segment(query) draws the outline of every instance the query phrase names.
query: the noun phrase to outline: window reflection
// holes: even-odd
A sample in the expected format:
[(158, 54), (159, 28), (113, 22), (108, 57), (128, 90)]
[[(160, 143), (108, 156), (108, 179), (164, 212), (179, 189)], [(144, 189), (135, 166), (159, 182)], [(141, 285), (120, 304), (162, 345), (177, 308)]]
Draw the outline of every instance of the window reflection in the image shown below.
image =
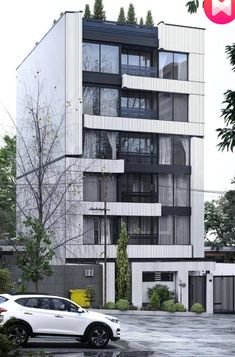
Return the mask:
[(161, 51), (160, 53), (159, 51), (159, 77), (168, 79), (187, 80), (188, 78), (188, 58), (187, 54), (179, 53), (165, 52)]
[(93, 87), (84, 87), (83, 92), (83, 112), (86, 114), (93, 115), (116, 116), (118, 116), (119, 100), (119, 93), (118, 89), (107, 88)]
[(89, 43), (83, 42), (83, 70), (86, 71), (101, 72), (117, 74), (119, 73), (119, 46), (101, 44)]

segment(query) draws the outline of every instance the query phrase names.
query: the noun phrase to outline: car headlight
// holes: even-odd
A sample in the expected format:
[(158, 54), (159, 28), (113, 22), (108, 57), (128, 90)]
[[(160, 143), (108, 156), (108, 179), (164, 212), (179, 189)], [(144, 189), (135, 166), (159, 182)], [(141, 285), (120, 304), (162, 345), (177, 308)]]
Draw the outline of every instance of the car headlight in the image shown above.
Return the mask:
[(114, 323), (119, 323), (119, 319), (112, 317), (105, 316), (105, 318)]

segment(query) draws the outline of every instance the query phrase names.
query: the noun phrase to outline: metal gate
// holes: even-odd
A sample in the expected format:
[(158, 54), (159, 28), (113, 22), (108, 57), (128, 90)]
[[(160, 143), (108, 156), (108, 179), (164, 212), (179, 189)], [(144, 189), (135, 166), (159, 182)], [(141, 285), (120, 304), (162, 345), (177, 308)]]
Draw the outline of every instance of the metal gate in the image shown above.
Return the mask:
[(235, 313), (235, 276), (214, 276), (213, 294), (214, 306), (214, 313)]
[(203, 306), (205, 311), (206, 311), (206, 276), (189, 276), (189, 311), (194, 303), (199, 303)]

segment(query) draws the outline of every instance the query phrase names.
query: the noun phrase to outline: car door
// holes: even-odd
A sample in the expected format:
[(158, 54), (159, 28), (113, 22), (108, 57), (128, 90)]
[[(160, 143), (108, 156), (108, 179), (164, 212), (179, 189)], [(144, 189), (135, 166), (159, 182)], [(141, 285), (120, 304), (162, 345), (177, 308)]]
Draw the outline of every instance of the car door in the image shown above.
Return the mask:
[(86, 328), (89, 323), (89, 320), (86, 316), (86, 312), (78, 312), (78, 307), (74, 304), (66, 299), (60, 298), (52, 298), (54, 307), (53, 313), (54, 321), (53, 326), (55, 332), (59, 334), (76, 335), (83, 335)]

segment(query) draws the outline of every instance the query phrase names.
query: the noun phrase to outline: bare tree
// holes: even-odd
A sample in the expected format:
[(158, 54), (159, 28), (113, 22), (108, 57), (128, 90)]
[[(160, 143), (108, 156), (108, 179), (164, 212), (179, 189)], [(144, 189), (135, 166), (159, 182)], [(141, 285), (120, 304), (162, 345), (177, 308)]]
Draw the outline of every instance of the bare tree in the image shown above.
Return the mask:
[[(70, 108), (71, 103), (66, 103), (62, 112), (58, 112), (61, 108), (61, 104), (57, 105), (59, 100), (56, 94), (57, 88), (53, 87), (53, 92), (49, 99), (44, 95), (44, 83), (40, 82), (39, 73), (35, 76), (35, 87), (32, 94), (28, 92), (25, 86), (25, 96), (21, 108), (20, 117), (17, 124), (17, 158), (16, 162), (17, 168), (17, 231), (19, 240), (25, 247), (25, 252), (21, 253), (20, 265), (25, 279), (33, 281), (37, 289), (39, 280), (46, 276), (52, 275), (51, 261), (64, 260), (64, 253), (66, 242), (66, 228), (68, 224), (67, 220), (72, 218), (71, 225), (76, 223), (76, 217), (70, 215), (78, 210), (78, 204), (81, 199), (81, 189), (84, 169), (80, 168), (80, 158), (67, 158), (65, 154), (65, 117)], [(69, 235), (69, 241), (78, 239), (82, 235), (81, 228), (77, 226), (75, 235)]]

